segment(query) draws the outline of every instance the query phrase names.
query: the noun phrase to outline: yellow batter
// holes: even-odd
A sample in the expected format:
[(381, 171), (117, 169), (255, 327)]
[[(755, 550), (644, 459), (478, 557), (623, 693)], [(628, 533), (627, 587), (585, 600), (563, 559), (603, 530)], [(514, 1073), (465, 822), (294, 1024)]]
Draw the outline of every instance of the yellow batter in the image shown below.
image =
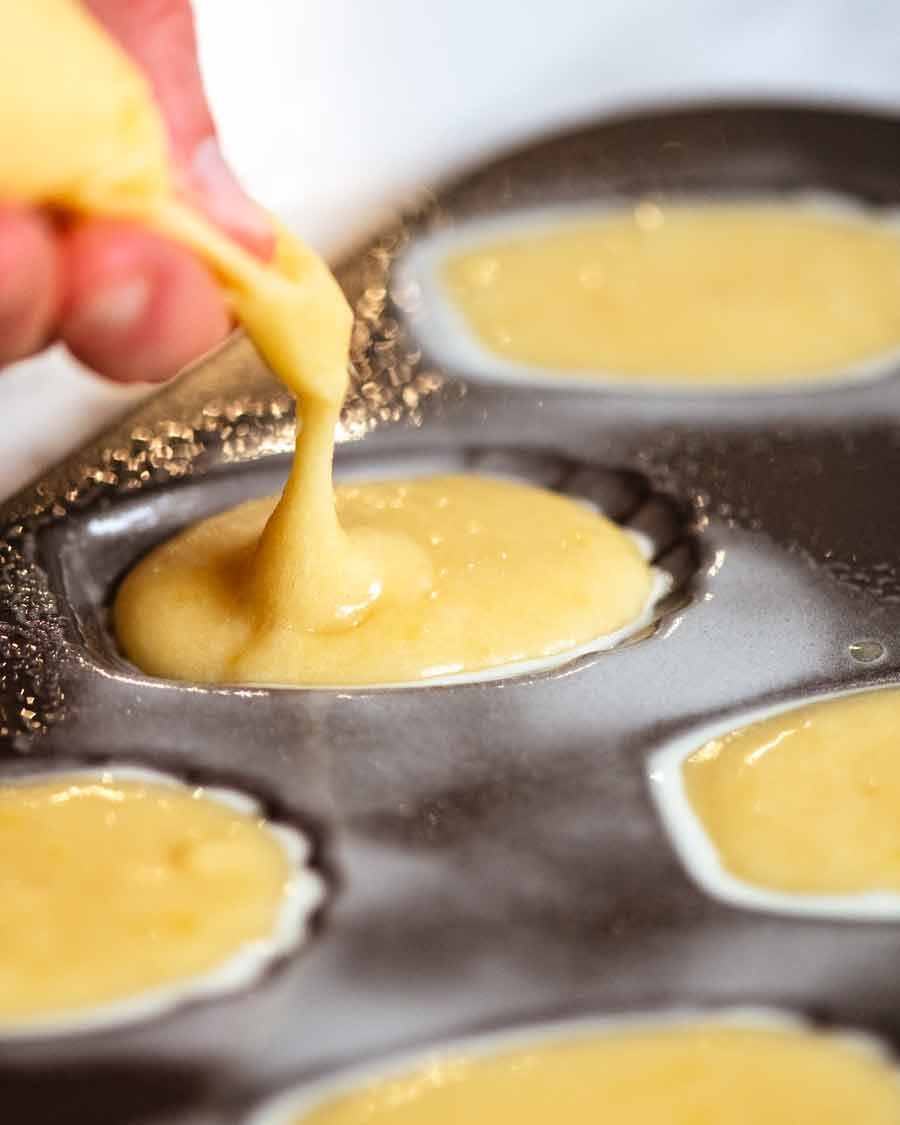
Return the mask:
[[(377, 559), (388, 578), (376, 603), (352, 629), (305, 631), (279, 613), (277, 590), (270, 618), (260, 617), (261, 601), (243, 593), (256, 580), (254, 548), (274, 501), (252, 501), (191, 529), (157, 549), (131, 572), (121, 589), (115, 608), (117, 634), (127, 655), (151, 674), (206, 680), (280, 681), (331, 684), (407, 681), (493, 667), (570, 649), (619, 629), (641, 614), (652, 592), (652, 575), (631, 537), (573, 500), (541, 489), (486, 477), (459, 476), (341, 486), (335, 491), (341, 525)], [(392, 554), (410, 536), (416, 545), (415, 568), (393, 566)]]
[(779, 891), (829, 894), (882, 890), (900, 892), (900, 692), (887, 689), (801, 707), (712, 740), (690, 755), (682, 767), (687, 798), (726, 867), (734, 875), (748, 883)]
[[(468, 520), (434, 520), (427, 503), (380, 503), (380, 485), (345, 504), (347, 527), (338, 520), (331, 480), (334, 429), (346, 386), (351, 313), (334, 279), (317, 256), (282, 231), (276, 264), (264, 265), (175, 199), (163, 125), (143, 77), (117, 46), (73, 0), (0, 0), (0, 196), (86, 212), (128, 216), (186, 244), (210, 264), (230, 296), (235, 312), (274, 371), (297, 396), (302, 426), (291, 476), (278, 504), (241, 510), (158, 552), (127, 585), (115, 613), (124, 649), (145, 669), (179, 678), (244, 679), (273, 682), (382, 682), (431, 674), (437, 666), (468, 669), (562, 650), (597, 625), (619, 627), (641, 612), (650, 586), (650, 569), (619, 532), (603, 521), (531, 492), (525, 504), (511, 485), (501, 500), (490, 486), (454, 480), (407, 487), (412, 498), (440, 489), (443, 502)], [(561, 570), (572, 558), (590, 556), (597, 567), (590, 579), (555, 580), (533, 585), (552, 569), (546, 557), (548, 545), (573, 549), (555, 560)], [(443, 583), (439, 549), (425, 533), (458, 538), (447, 546), (452, 568), (463, 552), (468, 569), (484, 575), (483, 581)], [(469, 522), (485, 524), (500, 514), (503, 520), (483, 540), (504, 557), (487, 566), (488, 550), (473, 549)], [(523, 568), (523, 537), (535, 523), (532, 505), (539, 505), (545, 525), (536, 531), (536, 564)], [(515, 627), (518, 614), (540, 624), (530, 632)], [(585, 623), (575, 628), (573, 604), (578, 603)], [(496, 633), (508, 623), (513, 633), (501, 644)], [(495, 600), (502, 598), (504, 613), (493, 612)], [(591, 545), (579, 551), (582, 534)]]
[[(288, 600), (283, 612), (311, 627), (340, 616), (347, 605), (365, 604), (379, 579), (370, 560), (341, 532), (334, 509), (330, 477), (334, 427), (346, 387), (348, 343), (352, 317), (343, 295), (324, 263), (303, 245), (282, 231), (275, 265), (264, 265), (175, 198), (164, 127), (146, 81), (128, 57), (75, 0), (0, 0), (0, 197), (45, 203), (81, 212), (128, 217), (188, 245), (217, 272), (241, 321), (268, 363), (300, 400), (303, 432), (292, 476), (260, 546), (267, 581), (279, 587)], [(302, 572), (309, 585), (296, 580)]]
[(900, 1082), (894, 1069), (873, 1051), (805, 1030), (762, 1025), (757, 1027), (698, 1022), (669, 1027), (658, 1026), (540, 1044), (489, 1056), (455, 1055), (436, 1060), (403, 1077), (381, 1081), (287, 1119), (291, 1125), (455, 1125), (465, 1122), (499, 1125), (725, 1125), (845, 1125), (856, 1120), (869, 1125), (900, 1125)]
[(900, 229), (838, 209), (773, 202), (639, 205), (632, 210), (558, 223), (556, 227), (508, 236), (450, 258), (443, 268), (444, 283), (470, 328), (491, 352), (529, 367), (573, 375), (620, 375), (636, 381), (653, 380), (699, 387), (748, 385), (836, 378), (846, 367), (900, 348)]
[(261, 819), (205, 796), (202, 790), (143, 780), (123, 780), (101, 774), (59, 777), (0, 786), (0, 1029), (21, 1026), (119, 1001), (208, 972), (238, 953), (273, 935), (292, 871), (283, 845)]

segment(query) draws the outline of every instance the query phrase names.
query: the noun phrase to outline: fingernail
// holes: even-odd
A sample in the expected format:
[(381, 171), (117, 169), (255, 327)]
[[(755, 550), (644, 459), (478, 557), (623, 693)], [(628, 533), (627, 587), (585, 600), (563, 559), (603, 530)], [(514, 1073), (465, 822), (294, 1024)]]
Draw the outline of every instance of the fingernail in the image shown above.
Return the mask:
[(212, 220), (258, 252), (270, 253), (273, 245), (273, 233), (271, 223), (265, 211), (244, 193), (225, 161), (215, 137), (207, 137), (196, 147), (191, 163), (191, 174), (194, 188), (201, 195), (204, 208)]
[(135, 278), (103, 291), (94, 296), (79, 309), (75, 317), (79, 329), (107, 333), (124, 333), (138, 324), (146, 313), (150, 297), (150, 286), (145, 278)]

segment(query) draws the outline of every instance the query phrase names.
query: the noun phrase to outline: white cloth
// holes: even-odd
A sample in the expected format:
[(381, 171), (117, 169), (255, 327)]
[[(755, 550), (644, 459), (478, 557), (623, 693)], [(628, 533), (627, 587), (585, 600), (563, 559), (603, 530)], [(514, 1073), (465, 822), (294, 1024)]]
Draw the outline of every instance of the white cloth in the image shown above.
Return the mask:
[[(721, 94), (782, 95), (853, 101), (900, 110), (900, 5), (891, 0), (503, 0), (259, 0), (196, 0), (204, 70), (226, 150), (249, 189), (318, 247), (333, 255), (356, 241), (417, 187), (529, 135), (627, 105)], [(109, 387), (80, 372), (58, 351), (23, 364), (0, 377), (0, 498), (34, 476), (96, 431), (142, 391)]]

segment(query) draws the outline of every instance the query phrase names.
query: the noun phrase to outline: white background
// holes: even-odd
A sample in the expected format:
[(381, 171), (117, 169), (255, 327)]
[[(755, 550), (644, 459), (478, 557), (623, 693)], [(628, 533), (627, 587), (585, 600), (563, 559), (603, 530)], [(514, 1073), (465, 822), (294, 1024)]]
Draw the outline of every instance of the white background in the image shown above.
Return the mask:
[[(900, 0), (582, 0), (195, 0), (204, 69), (226, 150), (250, 190), (315, 245), (333, 256), (378, 222), (413, 189), (496, 148), (555, 126), (631, 104), (715, 94), (786, 95), (838, 98), (900, 110)], [(92, 435), (142, 391), (109, 387), (80, 372), (57, 351), (0, 375), (0, 498)]]

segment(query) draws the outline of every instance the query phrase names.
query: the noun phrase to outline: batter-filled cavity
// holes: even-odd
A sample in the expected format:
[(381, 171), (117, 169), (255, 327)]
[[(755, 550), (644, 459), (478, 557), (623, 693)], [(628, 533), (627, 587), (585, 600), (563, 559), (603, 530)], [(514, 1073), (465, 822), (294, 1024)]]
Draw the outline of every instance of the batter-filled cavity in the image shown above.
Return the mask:
[(771, 198), (743, 201), (639, 202), (633, 207), (591, 214), (586, 208), (486, 221), (440, 240), (441, 251), (424, 245), (414, 272), (422, 277), (434, 313), (428, 342), (468, 370), (514, 375), (614, 379), (636, 386), (658, 384), (706, 390), (805, 385), (865, 371), (900, 348), (900, 226), (859, 205)]
[(320, 684), (359, 684), (417, 682), (549, 660), (640, 625), (661, 592), (662, 577), (650, 566), (633, 536), (575, 499), (522, 483), (475, 475), (451, 475), (338, 486), (335, 505), (343, 532), (373, 577), (367, 597), (342, 607), (331, 619), (310, 623), (303, 607), (316, 608), (314, 585), (301, 566), (281, 581), (266, 548), (275, 500), (252, 501), (189, 530), (157, 549), (133, 570), (121, 588), (115, 607), (116, 633), (125, 652), (140, 668), (157, 675), (198, 680)]
[(689, 867), (711, 892), (744, 904), (798, 912), (880, 917), (900, 917), (900, 758), (897, 751), (900, 690), (880, 690), (847, 695), (784, 711), (719, 733), (696, 745), (671, 748), (658, 754), (651, 767), (654, 789), (676, 844)]
[(874, 1045), (856, 1038), (816, 1032), (789, 1021), (757, 1013), (722, 1019), (715, 1016), (616, 1024), (605, 1030), (547, 1034), (519, 1044), (495, 1042), (490, 1050), (466, 1049), (432, 1054), (413, 1067), (328, 1093), (301, 1094), (252, 1119), (253, 1125), (454, 1125), (461, 1122), (586, 1125), (607, 1122), (611, 1125), (757, 1125), (842, 1125), (857, 1119), (869, 1125), (895, 1125), (900, 1118), (900, 1082), (892, 1064)]
[(278, 954), (301, 943), (310, 915), (323, 898), (323, 881), (305, 865), (309, 846), (298, 832), (265, 820), (254, 801), (235, 792), (189, 786), (165, 776), (143, 771), (117, 770), (92, 773), (60, 773), (0, 784), (0, 1037), (91, 1027), (158, 1013), (189, 997), (219, 992), (250, 982)]

